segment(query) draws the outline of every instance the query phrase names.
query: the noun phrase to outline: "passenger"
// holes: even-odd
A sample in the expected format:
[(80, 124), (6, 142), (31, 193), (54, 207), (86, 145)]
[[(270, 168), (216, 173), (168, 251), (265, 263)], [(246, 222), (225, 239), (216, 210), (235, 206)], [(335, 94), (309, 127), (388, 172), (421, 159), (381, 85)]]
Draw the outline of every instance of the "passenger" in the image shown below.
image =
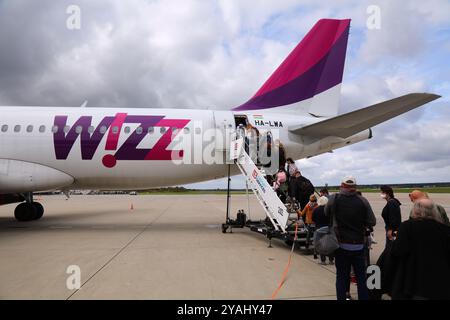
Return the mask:
[[(413, 190), (409, 195), (410, 200), (414, 203), (416, 201), (422, 199), (430, 199), (428, 194), (419, 190)], [(444, 207), (438, 204), (435, 204), (443, 222), (445, 224), (450, 226), (450, 223), (449, 218)]]
[(274, 191), (278, 190), (281, 184), (285, 182), (286, 182), (286, 174), (284, 170), (280, 168), (278, 172), (276, 173), (275, 177), (275, 181), (273, 182), (273, 186), (272, 186)]
[(246, 120), (245, 143), (246, 150), (253, 162), (257, 163), (258, 161), (258, 147), (259, 133), (258, 129), (251, 124), (248, 120)]
[[(377, 243), (374, 238), (374, 234), (373, 232), (374, 230), (372, 226), (371, 226), (366, 229), (365, 246), (364, 251), (365, 249), (366, 265), (366, 269), (370, 264), (371, 266), (370, 255), (370, 251), (372, 248), (372, 244), (376, 244)], [(350, 294), (350, 284), (349, 284), (347, 292), (347, 298), (348, 300), (352, 300), (352, 298)], [(362, 196), (362, 192), (360, 191), (355, 192), (360, 196)], [(355, 278), (354, 273), (352, 273), (350, 278), (354, 279)]]
[[(325, 215), (325, 210), (324, 212), (325, 207), (328, 202), (328, 198), (325, 196), (320, 196), (317, 202), (318, 203), (318, 207), (313, 211), (313, 214), (312, 219), (316, 227), (316, 230), (323, 227), (328, 226), (329, 226), (330, 222), (330, 221), (329, 217)], [(326, 265), (326, 258), (327, 256), (323, 255), (320, 255), (320, 262), (322, 265)], [(329, 263), (330, 265), (334, 264), (334, 256), (332, 255), (328, 255)]]
[[(275, 145), (274, 146), (272, 139), (272, 135), (270, 131), (266, 131), (262, 136), (261, 135), (259, 141), (258, 158), (259, 164), (263, 166), (264, 167), (270, 168), (272, 165), (272, 153), (277, 156), (278, 152), (278, 149), (275, 143)], [(279, 167), (278, 165), (277, 168)], [(273, 170), (268, 170), (271, 171)]]
[(430, 299), (450, 299), (450, 254), (449, 250), (450, 246), (450, 226), (444, 225), (435, 205), (430, 199), (423, 198), (414, 202), (411, 219), (403, 222), (400, 226), (397, 239), (393, 243), (391, 254), (393, 260), (392, 277), (393, 281), (392, 286), (392, 299), (413, 299), (417, 300)]
[(313, 212), (318, 206), (317, 200), (316, 196), (314, 194), (310, 195), (309, 201), (305, 207), (300, 211), (300, 208), (298, 212), (299, 217), (302, 217), (306, 225), (310, 225), (314, 223), (313, 220)]
[(294, 190), (293, 191), (294, 196), (296, 199), (300, 204), (300, 208), (303, 209), (308, 203), (312, 194), (314, 194), (315, 190), (313, 185), (310, 180), (305, 177), (301, 175), (300, 171), (297, 170), (294, 175), (295, 179), (295, 181), (293, 185)]
[(293, 177), (296, 171), (298, 171), (298, 169), (296, 165), (294, 160), (292, 158), (288, 158), (286, 159), (287, 167), (288, 165), (287, 171), (290, 177)]
[(297, 213), (303, 220), (305, 222), (305, 226), (307, 230), (306, 239), (306, 244), (310, 244), (316, 229), (314, 223), (312, 219), (313, 211), (318, 207), (317, 200), (316, 196), (312, 193), (309, 198), (309, 202), (303, 207), (303, 210), (299, 209)]
[(284, 145), (278, 139), (275, 141), (275, 145), (277, 148), (279, 156), (279, 167), (280, 167), (284, 168), (286, 164), (286, 153)]
[(237, 138), (245, 138), (245, 128), (243, 124), (241, 122), (238, 126), (237, 131)]
[(400, 201), (394, 197), (393, 189), (390, 186), (384, 185), (380, 187), (381, 193), (381, 197), (386, 200), (386, 204), (382, 211), (382, 217), (385, 223), (386, 239), (385, 247), (391, 244), (395, 236), (401, 223), (401, 218)]
[(278, 196), (283, 203), (287, 202), (286, 201), (287, 195), (287, 176), (285, 170), (281, 167), (276, 175), (275, 180), (273, 183), (273, 190), (276, 191)]
[(289, 197), (290, 196), (291, 199), (295, 198), (295, 172), (299, 170), (298, 169), (296, 165), (294, 160), (291, 158), (287, 158), (286, 160), (286, 164), (287, 168), (286, 168), (288, 175)]
[(370, 204), (364, 197), (360, 196), (356, 193), (356, 188), (357, 184), (354, 177), (349, 176), (342, 179), (340, 193), (331, 195), (328, 203), (325, 208), (325, 214), (333, 219), (333, 224), (339, 244), (339, 249), (335, 251), (336, 279), (337, 300), (346, 300), (346, 293), (350, 278), (351, 267), (353, 267), (357, 281), (358, 297), (359, 300), (368, 300), (368, 291), (366, 283), (365, 250), (364, 251), (366, 229), (372, 227), (376, 224), (376, 220)]
[(322, 196), (320, 197), (325, 196), (328, 200), (329, 196), (329, 192), (327, 188), (325, 188), (327, 187), (323, 188), (319, 191), (319, 195)]

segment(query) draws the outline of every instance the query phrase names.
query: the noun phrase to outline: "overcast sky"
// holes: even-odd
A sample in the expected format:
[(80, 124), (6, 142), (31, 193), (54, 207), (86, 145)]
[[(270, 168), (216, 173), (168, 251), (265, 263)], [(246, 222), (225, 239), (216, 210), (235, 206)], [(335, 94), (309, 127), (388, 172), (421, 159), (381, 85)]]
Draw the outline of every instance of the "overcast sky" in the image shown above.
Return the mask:
[[(247, 101), (319, 18), (352, 18), (342, 91), (340, 113), (360, 108), (410, 92), (430, 92), (442, 95), (441, 99), (374, 128), (374, 138), (334, 152), (298, 162), (303, 173), (317, 185), (337, 184), (344, 175), (353, 174), (361, 184), (450, 181), (450, 24), (450, 0), (414, 1), (319, 1), (315, 0), (209, 1), (190, 1), (98, 0), (94, 1), (2, 0), (0, 4), (0, 105), (32, 105), (77, 106), (89, 99), (89, 106), (104, 107), (196, 108), (229, 109)], [(68, 30), (66, 7), (77, 4), (81, 10), (81, 30)], [(374, 4), (381, 8), (381, 29), (367, 30), (367, 7)], [(225, 180), (189, 185), (200, 187), (225, 187)], [(233, 186), (241, 187), (243, 178), (235, 178)]]

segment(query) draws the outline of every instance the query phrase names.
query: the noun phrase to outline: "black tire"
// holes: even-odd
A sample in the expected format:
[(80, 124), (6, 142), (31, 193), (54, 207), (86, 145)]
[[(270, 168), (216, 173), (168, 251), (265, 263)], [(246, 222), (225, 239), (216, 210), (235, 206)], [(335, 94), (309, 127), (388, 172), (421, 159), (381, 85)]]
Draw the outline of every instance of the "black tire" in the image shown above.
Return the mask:
[(36, 214), (33, 220), (38, 220), (43, 217), (44, 212), (44, 208), (41, 204), (37, 202), (33, 202), (33, 206), (34, 206), (36, 210)]
[(25, 202), (18, 205), (15, 210), (14, 213), (16, 220), (20, 221), (21, 222), (30, 221), (34, 219), (37, 215), (37, 211), (35, 205), (31, 204)]

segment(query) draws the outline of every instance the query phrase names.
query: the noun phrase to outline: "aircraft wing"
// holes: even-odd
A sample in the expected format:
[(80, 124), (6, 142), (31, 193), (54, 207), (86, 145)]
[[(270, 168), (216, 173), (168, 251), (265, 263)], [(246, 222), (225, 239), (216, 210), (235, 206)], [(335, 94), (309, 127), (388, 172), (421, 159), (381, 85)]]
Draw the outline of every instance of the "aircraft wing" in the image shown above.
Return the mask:
[(312, 136), (317, 137), (335, 136), (343, 138), (346, 138), (395, 117), (436, 99), (441, 97), (439, 95), (426, 93), (412, 93), (390, 100), (386, 101), (361, 109), (341, 115), (313, 124), (305, 126), (294, 126), (289, 128), (289, 131), (295, 134)]

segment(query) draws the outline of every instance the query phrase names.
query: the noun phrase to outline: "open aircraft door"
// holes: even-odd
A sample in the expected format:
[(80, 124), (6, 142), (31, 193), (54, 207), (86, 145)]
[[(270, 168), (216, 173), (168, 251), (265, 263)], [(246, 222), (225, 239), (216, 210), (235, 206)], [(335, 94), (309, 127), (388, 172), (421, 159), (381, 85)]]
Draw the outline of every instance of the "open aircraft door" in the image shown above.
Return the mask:
[(231, 140), (230, 137), (233, 132), (235, 132), (235, 123), (234, 114), (230, 111), (214, 111), (214, 119), (216, 132), (215, 139), (215, 147), (216, 151), (225, 151), (229, 150)]

